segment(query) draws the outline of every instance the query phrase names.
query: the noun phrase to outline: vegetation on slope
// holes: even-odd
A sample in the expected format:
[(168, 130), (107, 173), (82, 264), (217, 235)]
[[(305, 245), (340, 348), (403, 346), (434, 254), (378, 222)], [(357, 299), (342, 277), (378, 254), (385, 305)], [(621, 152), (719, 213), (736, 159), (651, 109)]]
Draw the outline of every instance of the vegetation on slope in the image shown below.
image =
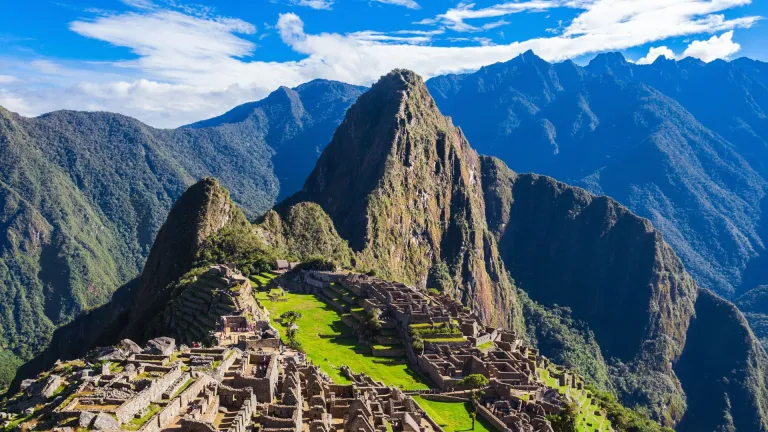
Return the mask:
[(750, 327), (763, 346), (768, 350), (768, 285), (761, 285), (745, 293), (734, 301), (735, 305), (741, 310), (748, 321)]
[[(13, 358), (8, 365), (30, 358), (46, 346), (56, 327), (108, 301), (113, 292), (139, 274), (156, 235), (172, 203), (196, 180), (213, 174), (227, 185), (247, 216), (252, 218), (269, 208), (279, 194), (288, 195), (299, 188), (334, 129), (363, 88), (318, 79), (294, 89), (281, 89), (262, 101), (236, 108), (240, 116), (212, 119), (208, 124), (174, 130), (157, 130), (125, 116), (100, 112), (55, 112), (35, 118), (24, 118), (0, 108), (0, 284), (5, 288), (0, 295), (0, 344), (3, 356)], [(0, 388), (8, 384), (0, 376)]]
[(265, 241), (288, 256), (300, 261), (304, 261), (314, 257), (324, 257), (332, 260), (344, 267), (351, 267), (353, 259), (353, 253), (346, 241), (339, 236), (332, 221), (319, 205), (309, 202), (302, 202), (291, 206), (284, 210), (282, 216), (272, 209), (263, 216), (258, 228)]
[(585, 378), (596, 388), (606, 391), (613, 391), (613, 385), (609, 374), (609, 370), (594, 336), (587, 325), (574, 319), (569, 308), (555, 306), (549, 309), (535, 302), (524, 291), (519, 291), (518, 296), (522, 304), (526, 323), (528, 342), (539, 349), (541, 353), (556, 363), (573, 370)]
[(765, 199), (768, 151), (764, 112), (768, 109), (768, 84), (765, 63), (744, 60), (706, 63), (690, 58), (678, 61), (661, 58), (649, 66), (628, 63), (620, 53), (600, 54), (585, 68), (568, 61), (552, 65), (529, 51), (507, 62), (490, 65), (470, 74), (439, 76), (426, 82), (442, 112), (451, 116), (481, 153), (500, 157), (515, 171), (550, 175), (568, 183), (582, 185), (593, 193), (609, 195), (641, 216), (649, 218), (669, 242), (699, 284), (729, 298), (768, 280), (765, 259), (754, 259), (765, 251)]
[(371, 270), (384, 277), (423, 285), (435, 266), (447, 266), (451, 281), (443, 280), (444, 289), (469, 305), (489, 322), (522, 329), (522, 319), (512, 285), (485, 223), (481, 189), (478, 180), (480, 165), (478, 157), (456, 127), (438, 111), (421, 78), (409, 71), (395, 70), (382, 78), (350, 108), (344, 121), (323, 153), (303, 190), (278, 207), (280, 214), (292, 204), (304, 201), (316, 202), (330, 217), (339, 233), (356, 253), (356, 267)]

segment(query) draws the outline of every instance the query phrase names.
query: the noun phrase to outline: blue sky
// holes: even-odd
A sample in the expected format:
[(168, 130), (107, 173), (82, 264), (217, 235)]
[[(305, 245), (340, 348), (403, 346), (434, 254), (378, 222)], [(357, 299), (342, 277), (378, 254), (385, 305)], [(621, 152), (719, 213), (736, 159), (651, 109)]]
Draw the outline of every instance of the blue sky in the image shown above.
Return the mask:
[(157, 127), (173, 127), (216, 115), (240, 103), (261, 98), (281, 85), (294, 86), (317, 77), (367, 85), (394, 67), (407, 67), (427, 77), (443, 73), (469, 71), (490, 63), (505, 61), (529, 49), (551, 62), (571, 59), (583, 64), (600, 52), (621, 50), (629, 60), (647, 64), (660, 55), (676, 58), (691, 56), (707, 61), (745, 56), (768, 61), (767, 1), (733, 0), (477, 0), (473, 2), (453, 0), (275, 0), (217, 1), (203, 4), (172, 0), (5, 1), (0, 8), (0, 106), (28, 116), (58, 109), (105, 110), (125, 113)]

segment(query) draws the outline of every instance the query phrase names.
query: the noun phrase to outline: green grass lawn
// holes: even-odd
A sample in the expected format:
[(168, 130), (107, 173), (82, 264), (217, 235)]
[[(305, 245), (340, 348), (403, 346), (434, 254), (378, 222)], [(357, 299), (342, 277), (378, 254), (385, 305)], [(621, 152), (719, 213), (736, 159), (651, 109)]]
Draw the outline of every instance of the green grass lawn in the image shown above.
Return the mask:
[(486, 342), (476, 347), (480, 350), (483, 351), (494, 346), (494, 343), (492, 342)]
[[(472, 431), (472, 421), (470, 415), (472, 409), (470, 403), (452, 402), (440, 402), (427, 400), (418, 396), (414, 396), (414, 400), (419, 404), (424, 411), (447, 432), (451, 432)], [(492, 426), (485, 421), (482, 417), (478, 416), (475, 425), (475, 432), (491, 432), (496, 430)]]
[(122, 429), (127, 430), (135, 431), (140, 429), (149, 419), (162, 409), (161, 405), (154, 404), (150, 404), (145, 414), (140, 418), (135, 418), (131, 420), (127, 423), (122, 425)]
[[(405, 359), (391, 359), (372, 356), (368, 347), (362, 346), (352, 334), (351, 329), (341, 322), (340, 315), (316, 297), (314, 295), (287, 293), (285, 302), (270, 302), (266, 293), (256, 293), (262, 305), (268, 309), (273, 319), (292, 309), (302, 313), (302, 317), (296, 323), (299, 327), (297, 338), (311, 360), (338, 383), (350, 383), (347, 379), (341, 376), (340, 365), (346, 365), (357, 373), (364, 373), (374, 379), (379, 380), (389, 385), (406, 389), (427, 389), (428, 387), (420, 376), (414, 373), (408, 366)], [(284, 334), (284, 328), (276, 323), (276, 327)]]
[(265, 286), (266, 285), (270, 282), (272, 278), (269, 278), (264, 276), (260, 274), (255, 274), (250, 276), (251, 280), (256, 281), (257, 281), (262, 284), (261, 285)]

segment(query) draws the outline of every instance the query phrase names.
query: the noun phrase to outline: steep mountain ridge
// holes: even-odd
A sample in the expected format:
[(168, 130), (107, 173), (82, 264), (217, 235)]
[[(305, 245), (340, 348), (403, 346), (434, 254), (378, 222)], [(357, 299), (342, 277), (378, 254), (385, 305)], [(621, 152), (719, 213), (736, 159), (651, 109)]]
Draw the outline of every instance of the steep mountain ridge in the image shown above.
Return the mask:
[[(643, 405), (668, 424), (678, 422), (685, 409), (685, 395), (672, 367), (683, 351), (689, 322), (694, 310), (697, 288), (677, 257), (649, 221), (638, 217), (610, 198), (593, 196), (585, 191), (536, 174), (515, 174), (496, 158), (483, 157), (483, 180), (489, 211), (486, 216), (498, 240), (500, 253), (517, 285), (535, 301), (546, 307), (568, 307), (575, 320), (587, 323), (605, 359), (612, 365), (623, 364), (628, 370), (610, 372), (612, 385), (626, 403)], [(543, 354), (555, 357), (560, 355), (558, 350), (545, 350)]]
[(528, 52), (510, 61), (485, 67), (474, 73), (431, 78), (427, 84), (441, 110), (452, 117), (482, 153), (500, 157), (518, 172), (537, 172), (611, 196), (659, 228), (699, 283), (729, 298), (756, 285), (768, 275), (761, 271), (766, 232), (763, 214), (767, 181), (762, 164), (765, 146), (764, 107), (768, 107), (760, 62), (715, 62), (708, 64), (690, 59), (675, 61), (661, 59), (648, 66), (631, 64), (619, 53), (600, 54), (584, 69), (570, 62), (551, 64)]
[(339, 233), (357, 253), (357, 267), (379, 269), (385, 276), (424, 286), (433, 268), (444, 264), (450, 269), (452, 279), (444, 289), (464, 299), (488, 322), (519, 327), (520, 317), (512, 285), (496, 251), (495, 241), (486, 226), (480, 181), (480, 161), (459, 130), (439, 113), (421, 78), (411, 71), (395, 70), (381, 79), (352, 106), (318, 161), (303, 190), (289, 199), (289, 203), (312, 201), (320, 205), (333, 221)]
[(215, 127), (226, 125), (236, 128), (240, 128), (253, 123), (258, 131), (255, 137), (268, 143), (274, 152), (272, 159), (275, 175), (280, 183), (278, 201), (301, 189), (303, 183), (313, 168), (325, 144), (329, 141), (350, 106), (367, 88), (339, 82), (317, 79), (293, 88), (281, 87), (263, 100), (241, 105), (220, 116), (194, 123), (185, 127), (195, 129)]
[(150, 325), (155, 318), (160, 315), (170, 303), (172, 291), (171, 285), (192, 269), (198, 258), (198, 253), (205, 242), (226, 227), (238, 226), (251, 227), (242, 211), (231, 201), (229, 192), (214, 178), (206, 178), (189, 187), (174, 204), (159, 232), (142, 274), (117, 289), (109, 302), (79, 315), (72, 321), (56, 329), (47, 348), (20, 368), (11, 387), (18, 388), (21, 380), (34, 375), (51, 367), (57, 360), (79, 358), (96, 346), (113, 345), (126, 336), (144, 342), (156, 329)]
[(240, 209), (231, 201), (229, 193), (215, 179), (206, 178), (190, 187), (172, 207), (164, 224), (159, 231), (140, 278), (140, 283), (131, 307), (127, 325), (123, 331), (124, 336), (143, 341), (149, 338), (145, 335), (147, 324), (166, 306), (170, 298), (170, 285), (192, 268), (201, 247), (207, 239), (230, 224), (249, 226), (247, 219)]

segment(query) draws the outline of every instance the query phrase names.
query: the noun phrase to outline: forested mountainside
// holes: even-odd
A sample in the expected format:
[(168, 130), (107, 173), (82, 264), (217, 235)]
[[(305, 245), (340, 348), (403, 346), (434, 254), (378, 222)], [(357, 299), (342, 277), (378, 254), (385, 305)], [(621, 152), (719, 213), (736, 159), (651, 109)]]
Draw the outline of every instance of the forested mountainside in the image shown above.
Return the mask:
[[(412, 282), (446, 289), (488, 319), (506, 317), (508, 327), (518, 326), (515, 314), (522, 309), (528, 334), (547, 355), (573, 367), (629, 404), (642, 406), (666, 424), (680, 424), (680, 430), (715, 430), (730, 421), (742, 430), (767, 430), (765, 395), (766, 357), (740, 313), (733, 306), (700, 291), (677, 257), (649, 221), (638, 217), (610, 198), (595, 197), (587, 192), (539, 175), (513, 173), (498, 159), (477, 156), (463, 137), (437, 110), (419, 77), (406, 71), (396, 71), (383, 78), (351, 108), (301, 192), (277, 207), (283, 213), (295, 202), (308, 200), (318, 203), (329, 215), (342, 236), (357, 253), (357, 264)], [(711, 345), (703, 344), (697, 307), (716, 325), (727, 326), (742, 342), (738, 348), (716, 356), (715, 365), (697, 369), (688, 352), (711, 354), (732, 342), (722, 339)], [(495, 278), (507, 272), (518, 287), (490, 283), (492, 302), (484, 301), (484, 273), (474, 273), (473, 253), (481, 257), (486, 269), (496, 269)], [(471, 235), (461, 238), (462, 229), (451, 229), (451, 222), (421, 225), (425, 212), (454, 220)], [(711, 386), (717, 396), (690, 400), (688, 394), (703, 385)], [(727, 399), (739, 398), (750, 409), (730, 409)], [(343, 178), (358, 186), (343, 195), (339, 186)], [(722, 413), (717, 419), (702, 413)], [(461, 247), (450, 247), (458, 237)], [(482, 235), (482, 244), (471, 241)]]
[(279, 181), (280, 189), (278, 199), (284, 198), (301, 189), (305, 180), (314, 167), (317, 159), (328, 142), (350, 106), (367, 88), (339, 82), (317, 79), (301, 85), (293, 89), (281, 87), (263, 100), (241, 105), (220, 116), (188, 125), (187, 128), (205, 128), (224, 125), (241, 128), (248, 124), (255, 124), (260, 135), (251, 138), (261, 140), (269, 145), (274, 152), (272, 159), (275, 175)]
[(765, 63), (744, 59), (706, 63), (691, 58), (675, 61), (661, 57), (650, 65), (630, 64), (618, 53), (598, 55), (586, 68), (569, 61), (551, 64), (528, 52), (512, 60), (484, 67), (472, 74), (439, 76), (426, 82), (442, 112), (451, 116), (481, 153), (501, 157), (514, 171), (546, 174), (596, 193), (610, 196), (649, 220), (663, 233), (698, 283), (730, 299), (766, 281), (765, 241), (768, 236), (765, 222), (766, 158), (768, 150), (768, 86)]
[[(138, 288), (127, 287), (103, 310), (120, 311), (139, 305), (145, 311), (122, 313), (110, 326), (96, 320), (107, 332), (86, 337), (89, 315), (57, 331), (51, 349), (26, 366), (23, 373), (33, 374), (60, 358), (82, 355), (63, 345), (65, 338), (80, 337), (76, 350), (87, 350), (94, 340), (107, 345), (128, 334), (142, 341), (164, 329), (182, 338), (197, 331), (184, 306), (184, 292), (193, 285), (194, 276), (212, 262), (232, 261), (247, 273), (260, 271), (276, 258), (335, 260), (360, 271), (376, 272), (424, 287), (437, 288), (464, 302), (487, 321), (524, 332), (543, 354), (585, 375), (592, 385), (682, 431), (723, 430), (768, 431), (767, 357), (736, 306), (698, 288), (661, 234), (651, 224), (608, 197), (597, 197), (544, 176), (515, 173), (497, 159), (478, 156), (456, 128), (438, 111), (421, 78), (409, 71), (396, 70), (384, 77), (353, 105), (302, 190), (263, 216), (254, 228), (244, 221), (217, 182), (205, 181), (203, 199), (182, 199), (172, 211), (157, 240)], [(185, 242), (176, 239), (184, 231)]]
[(330, 217), (339, 233), (357, 254), (358, 267), (376, 269), (386, 276), (424, 286), (430, 277), (440, 275), (439, 285), (474, 305), (486, 322), (518, 328), (521, 321), (512, 286), (496, 250), (495, 242), (485, 222), (480, 181), (480, 159), (459, 130), (440, 114), (420, 77), (409, 71), (395, 71), (380, 80), (352, 106), (300, 192), (281, 204), (281, 208), (293, 202), (311, 201), (320, 205)]
[[(82, 312), (105, 303), (116, 289), (138, 275), (171, 204), (195, 181), (213, 174), (226, 185), (249, 219), (265, 212), (281, 194), (294, 192), (312, 168), (319, 149), (308, 150), (307, 143), (326, 143), (346, 110), (361, 91), (360, 87), (320, 80), (292, 89), (282, 88), (260, 102), (246, 104), (221, 117), (193, 127), (162, 131), (118, 114), (62, 111), (27, 119), (0, 108), (0, 286), (4, 287), (0, 295), (0, 360), (0, 387), (6, 386), (20, 362), (30, 358), (46, 346), (54, 329)], [(281, 182), (276, 164), (289, 165), (296, 177), (286, 176)]]

